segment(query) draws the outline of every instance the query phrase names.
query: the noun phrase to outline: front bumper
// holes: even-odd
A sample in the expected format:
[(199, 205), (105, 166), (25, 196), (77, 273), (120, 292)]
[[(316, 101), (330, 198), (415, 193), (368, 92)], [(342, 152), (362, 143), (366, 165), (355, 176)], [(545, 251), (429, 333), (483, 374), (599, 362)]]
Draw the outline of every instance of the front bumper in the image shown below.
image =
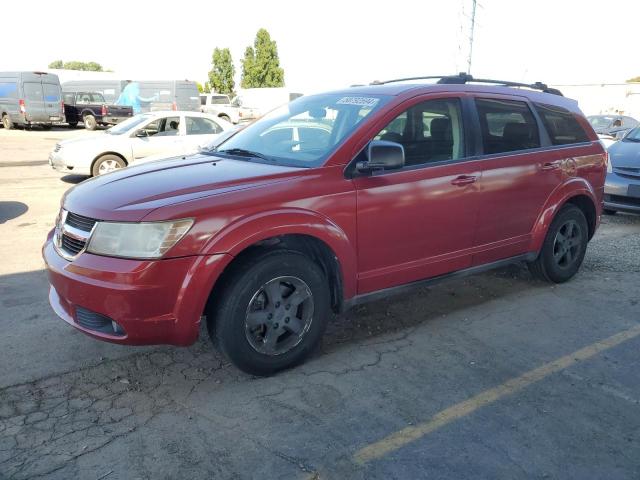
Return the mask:
[[(168, 344), (175, 345), (189, 345), (195, 342), (198, 336), (200, 322), (211, 290), (216, 280), (232, 257), (225, 254), (186, 257), (149, 261), (112, 258), (83, 253), (72, 262), (63, 259), (53, 248), (52, 230), (42, 250), (51, 286), (49, 297), (52, 308), (62, 319), (84, 333), (98, 339), (114, 343), (133, 345)], [(108, 333), (82, 323), (82, 314), (88, 311), (99, 318), (109, 318), (124, 331)]]
[(82, 175), (89, 175), (91, 174), (89, 165), (79, 165), (75, 162), (69, 161), (63, 156), (61, 151), (57, 152), (54, 151), (49, 154), (48, 161), (49, 165), (55, 170), (64, 173)]
[(634, 213), (640, 213), (640, 178), (636, 179), (626, 178), (618, 175), (614, 172), (607, 174), (604, 191), (604, 208), (608, 210), (622, 211)]

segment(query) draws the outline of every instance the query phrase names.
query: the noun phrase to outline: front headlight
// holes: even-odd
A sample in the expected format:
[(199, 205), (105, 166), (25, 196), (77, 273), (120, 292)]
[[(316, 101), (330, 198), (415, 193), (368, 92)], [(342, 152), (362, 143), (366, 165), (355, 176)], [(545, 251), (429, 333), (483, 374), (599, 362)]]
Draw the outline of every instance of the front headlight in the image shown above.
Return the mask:
[(150, 259), (159, 258), (178, 242), (188, 231), (193, 223), (193, 219), (183, 219), (174, 221), (130, 223), (102, 222), (97, 223), (86, 250), (93, 254), (140, 259)]
[(613, 172), (612, 168), (612, 164), (611, 159), (609, 155), (608, 154), (606, 159), (607, 165), (607, 173), (611, 173)]

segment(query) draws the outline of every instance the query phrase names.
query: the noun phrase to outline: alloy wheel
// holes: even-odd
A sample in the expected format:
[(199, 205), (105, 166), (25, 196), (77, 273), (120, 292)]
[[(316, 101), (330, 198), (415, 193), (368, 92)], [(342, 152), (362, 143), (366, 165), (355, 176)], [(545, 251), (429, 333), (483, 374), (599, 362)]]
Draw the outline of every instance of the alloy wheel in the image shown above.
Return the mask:
[(291, 276), (281, 276), (264, 283), (253, 296), (247, 308), (245, 320), (245, 333), (247, 340), (253, 349), (260, 353), (271, 356), (284, 354), (299, 344), (311, 326), (314, 310), (314, 302), (313, 295), (308, 285), (299, 278)]
[(553, 253), (553, 257), (556, 264), (561, 268), (565, 269), (571, 267), (579, 258), (580, 251), (582, 247), (582, 232), (580, 227), (575, 220), (569, 220), (560, 227), (554, 240)]

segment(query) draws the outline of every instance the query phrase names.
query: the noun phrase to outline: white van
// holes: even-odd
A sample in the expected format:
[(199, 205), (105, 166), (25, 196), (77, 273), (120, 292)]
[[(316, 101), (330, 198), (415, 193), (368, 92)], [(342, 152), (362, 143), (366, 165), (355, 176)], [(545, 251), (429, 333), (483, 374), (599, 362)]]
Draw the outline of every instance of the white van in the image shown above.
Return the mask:
[(0, 72), (0, 118), (5, 129), (10, 129), (17, 125), (25, 126), (40, 125), (46, 128), (50, 128), (52, 124), (64, 121), (64, 109), (60, 84), (57, 75), (43, 72)]

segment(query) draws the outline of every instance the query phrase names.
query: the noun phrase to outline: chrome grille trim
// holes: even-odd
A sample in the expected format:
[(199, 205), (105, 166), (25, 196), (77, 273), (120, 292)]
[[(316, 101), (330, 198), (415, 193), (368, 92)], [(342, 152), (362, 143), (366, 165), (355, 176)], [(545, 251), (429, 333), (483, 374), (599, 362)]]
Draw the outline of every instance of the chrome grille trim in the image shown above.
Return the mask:
[(61, 209), (56, 225), (54, 236), (54, 247), (59, 254), (68, 261), (72, 261), (85, 251), (95, 228), (97, 224), (96, 220), (74, 214), (63, 209)]

